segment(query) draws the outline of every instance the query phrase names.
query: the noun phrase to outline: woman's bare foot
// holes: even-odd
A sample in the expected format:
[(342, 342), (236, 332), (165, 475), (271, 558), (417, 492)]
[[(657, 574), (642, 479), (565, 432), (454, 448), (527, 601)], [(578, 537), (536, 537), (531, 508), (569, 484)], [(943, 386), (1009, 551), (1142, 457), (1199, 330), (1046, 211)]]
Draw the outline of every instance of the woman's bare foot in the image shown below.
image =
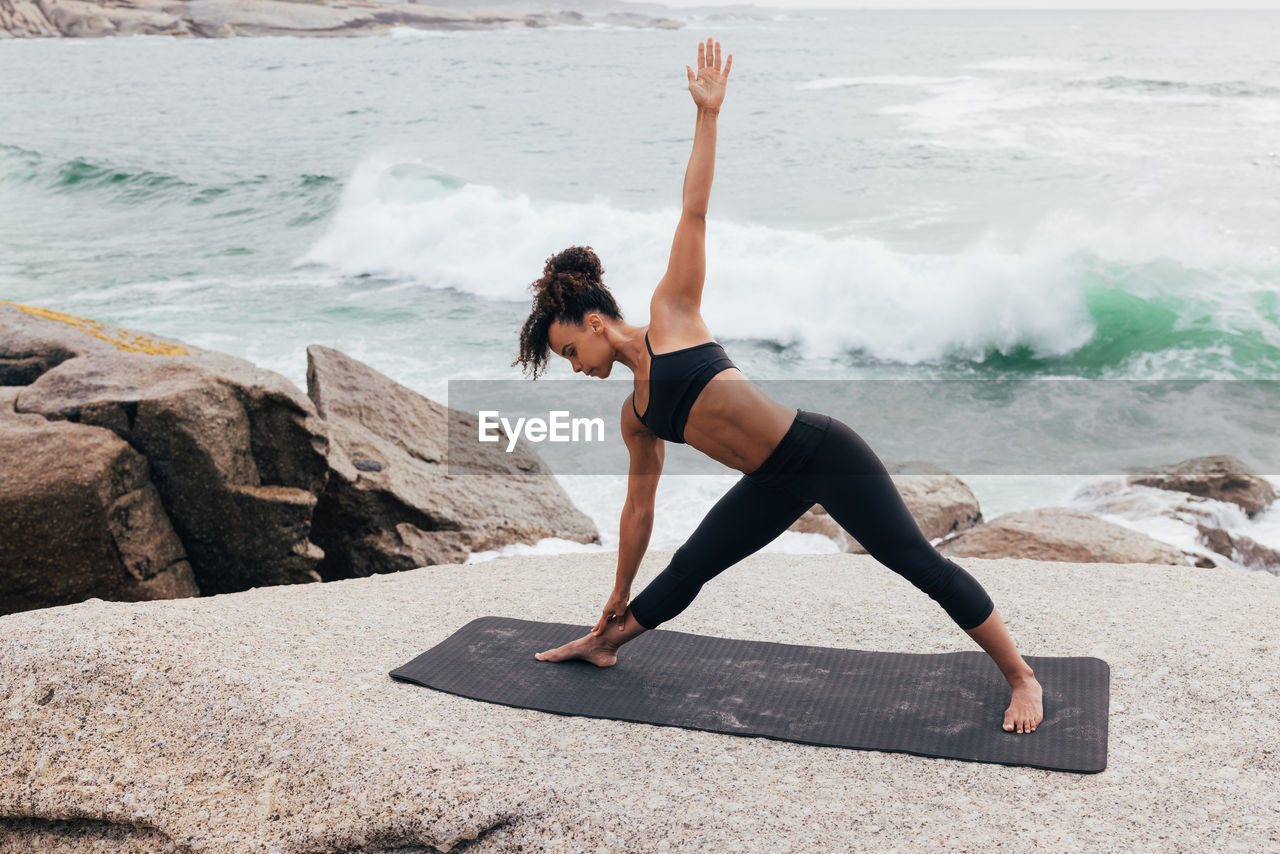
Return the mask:
[(1012, 700), (1005, 714), (1003, 729), (1010, 732), (1027, 733), (1033, 732), (1043, 719), (1042, 687), (1033, 675), (1012, 681)]
[(536, 653), (537, 660), (557, 662), (574, 659), (586, 660), (600, 667), (607, 667), (616, 664), (618, 648), (648, 630), (636, 621), (628, 605), (621, 617), (610, 616), (607, 622), (598, 625), (601, 634), (594, 634), (594, 629), (585, 636), (555, 649)]
[(1009, 732), (1028, 733), (1034, 731), (1043, 720), (1042, 689), (1031, 668), (1018, 652), (997, 609), (993, 606), (991, 613), (985, 621), (976, 628), (965, 630), (992, 658), (1013, 689), (1011, 702), (1005, 713), (1003, 729)]
[(535, 654), (537, 660), (556, 662), (575, 659), (587, 660), (600, 667), (613, 666), (617, 660), (617, 647), (601, 637), (589, 633), (585, 636), (560, 647)]

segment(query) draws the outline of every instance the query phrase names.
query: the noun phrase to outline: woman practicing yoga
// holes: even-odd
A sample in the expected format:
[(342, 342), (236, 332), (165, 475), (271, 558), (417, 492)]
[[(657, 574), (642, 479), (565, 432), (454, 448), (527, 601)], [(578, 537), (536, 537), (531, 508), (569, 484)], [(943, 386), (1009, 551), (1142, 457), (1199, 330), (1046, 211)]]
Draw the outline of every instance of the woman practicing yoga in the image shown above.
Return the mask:
[[(665, 274), (652, 295), (648, 327), (627, 324), (602, 279), (603, 267), (591, 247), (572, 247), (550, 258), (536, 283), (534, 309), (521, 330), (519, 363), (536, 378), (553, 350), (589, 376), (607, 378), (618, 361), (635, 375), (634, 391), (623, 404), (621, 426), (630, 457), (628, 492), (621, 516), (617, 582), (597, 624), (586, 636), (535, 656), (544, 662), (583, 658), (599, 666), (614, 665), (621, 645), (683, 612), (710, 578), (771, 542), (817, 502), (875, 558), (933, 598), (993, 659), (1012, 687), (1012, 700), (1004, 715), (1003, 730), (1030, 733), (1042, 722), (1042, 689), (1011, 638), (985, 589), (969, 573), (940, 554), (923, 535), (879, 458), (852, 429), (836, 418), (783, 405), (769, 398), (736, 369), (699, 314), (705, 270), (705, 220), (714, 168), (717, 118), (726, 90), (732, 55), (721, 65), (720, 43), (698, 45), (696, 73), (686, 65), (698, 121), (685, 179), (682, 212)], [(652, 532), (656, 487), (664, 462), (664, 441), (684, 442), (744, 475), (714, 506), (662, 572), (633, 600), (630, 589)]]

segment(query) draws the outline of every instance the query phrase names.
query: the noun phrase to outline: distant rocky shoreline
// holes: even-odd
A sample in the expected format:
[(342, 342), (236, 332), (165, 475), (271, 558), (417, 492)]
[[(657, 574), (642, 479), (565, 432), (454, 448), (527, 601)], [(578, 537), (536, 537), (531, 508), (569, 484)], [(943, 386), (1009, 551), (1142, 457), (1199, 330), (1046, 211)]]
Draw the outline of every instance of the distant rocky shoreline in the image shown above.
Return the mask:
[(684, 25), (673, 19), (617, 10), (589, 16), (573, 10), (528, 12), (494, 9), (464, 9), (407, 2), (382, 2), (371, 0), (133, 0), (0, 0), (0, 38), (98, 37), (136, 35), (164, 35), (209, 38), (286, 35), (343, 37), (383, 34), (396, 27), (442, 30), (515, 29), (593, 25), (677, 29)]

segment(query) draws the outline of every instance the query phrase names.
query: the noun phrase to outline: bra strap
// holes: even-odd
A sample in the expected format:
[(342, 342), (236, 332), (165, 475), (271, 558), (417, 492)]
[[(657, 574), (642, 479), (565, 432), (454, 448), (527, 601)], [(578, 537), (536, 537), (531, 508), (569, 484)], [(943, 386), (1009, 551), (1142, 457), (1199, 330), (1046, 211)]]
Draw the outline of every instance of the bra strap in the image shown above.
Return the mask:
[[(650, 344), (649, 339), (649, 334), (646, 330), (645, 336), (645, 340), (647, 349), (651, 356), (655, 355)], [(633, 403), (633, 409), (634, 407), (634, 401)]]

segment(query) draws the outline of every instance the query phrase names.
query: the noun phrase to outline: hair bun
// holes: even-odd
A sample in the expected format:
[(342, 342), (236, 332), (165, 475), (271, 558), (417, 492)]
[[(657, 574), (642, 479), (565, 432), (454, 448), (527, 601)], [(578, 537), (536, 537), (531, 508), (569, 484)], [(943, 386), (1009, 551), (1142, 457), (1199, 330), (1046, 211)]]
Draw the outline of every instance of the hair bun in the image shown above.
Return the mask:
[(599, 258), (590, 246), (574, 246), (548, 258), (544, 272), (557, 275), (563, 274), (576, 275), (581, 275), (591, 280), (599, 281), (603, 275), (603, 268)]

